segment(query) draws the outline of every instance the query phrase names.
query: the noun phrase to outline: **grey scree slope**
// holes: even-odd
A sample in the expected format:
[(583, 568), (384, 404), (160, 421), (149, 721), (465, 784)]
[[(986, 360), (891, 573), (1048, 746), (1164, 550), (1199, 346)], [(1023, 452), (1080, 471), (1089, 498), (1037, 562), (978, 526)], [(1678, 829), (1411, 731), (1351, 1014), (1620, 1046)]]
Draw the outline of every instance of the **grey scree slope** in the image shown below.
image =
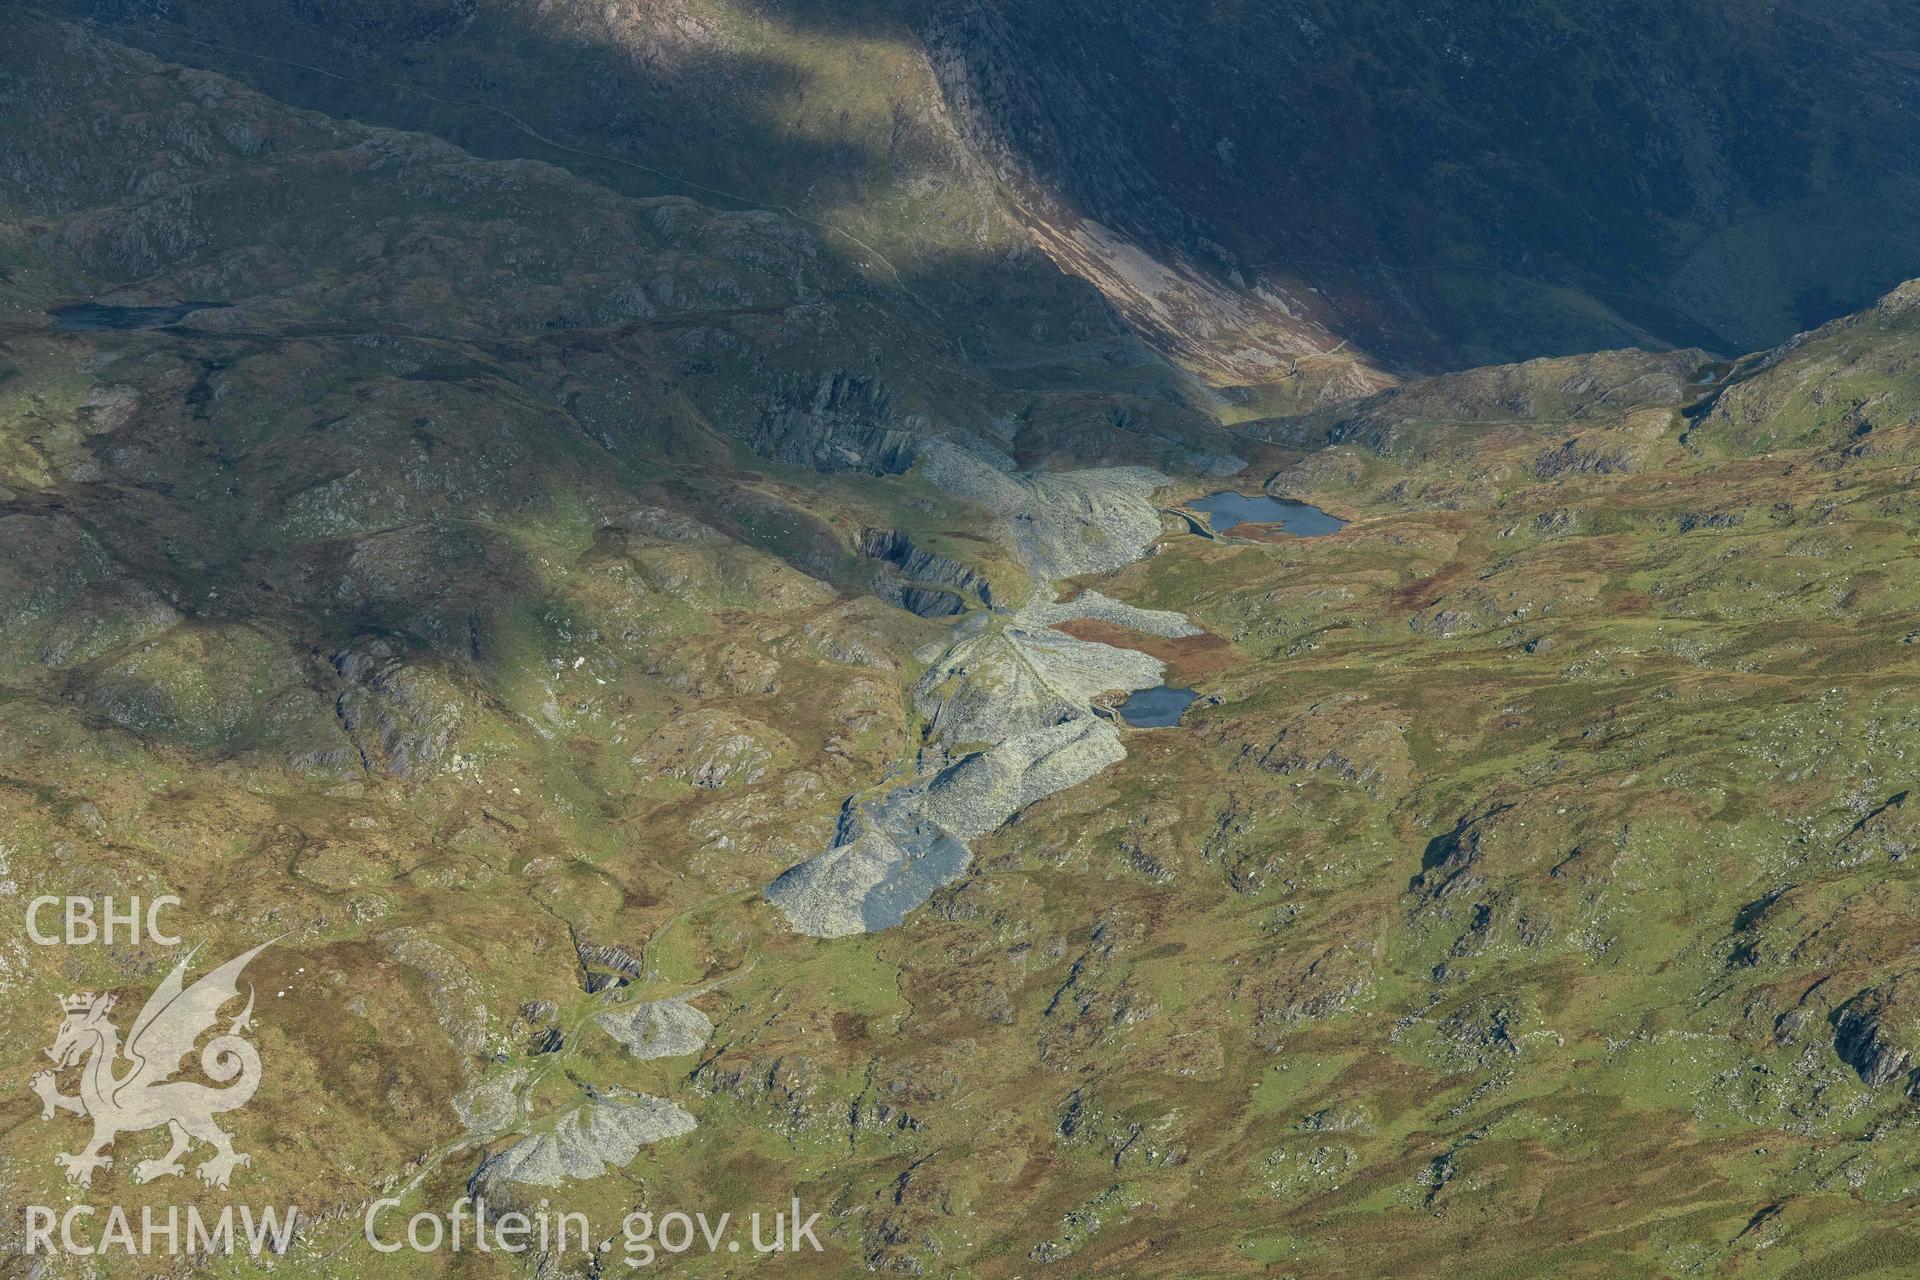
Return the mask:
[(917, 710), (931, 728), (931, 742), (904, 781), (875, 798), (849, 801), (829, 849), (783, 873), (766, 891), (798, 933), (833, 938), (891, 927), (970, 865), (970, 842), (1000, 827), (1025, 807), (1090, 778), (1126, 756), (1118, 726), (1093, 710), (1093, 698), (1106, 691), (1143, 689), (1162, 683), (1163, 663), (1147, 654), (1075, 638), (1052, 627), (1069, 619), (1092, 618), (1171, 638), (1199, 633), (1181, 614), (1136, 608), (1089, 591), (1065, 604), (1053, 599), (1058, 578), (1114, 570), (1140, 557), (1162, 530), (1153, 494), (1168, 478), (1146, 468), (1110, 468), (1057, 473), (1016, 474), (943, 440), (926, 445), (919, 459), (924, 475), (939, 488), (988, 507), (1035, 583), (1032, 601), (1017, 611), (976, 612), (957, 622), (945, 646), (919, 655), (931, 663), (913, 691)]

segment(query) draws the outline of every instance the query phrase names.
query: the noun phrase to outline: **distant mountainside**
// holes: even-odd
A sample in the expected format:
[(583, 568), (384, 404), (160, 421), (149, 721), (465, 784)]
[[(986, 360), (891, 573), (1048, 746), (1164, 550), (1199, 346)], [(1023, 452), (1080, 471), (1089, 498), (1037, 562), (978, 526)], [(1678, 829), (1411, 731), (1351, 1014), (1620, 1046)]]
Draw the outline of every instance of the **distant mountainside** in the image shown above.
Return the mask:
[(1381, 371), (1420, 372), (1626, 345), (1692, 345), (1736, 355), (1865, 304), (1920, 267), (1920, 10), (1888, 2), (1720, 0), (1346, 5), (1320, 0), (1196, 4), (1002, 0), (670, 0), (642, 5), (562, 0), (442, 0), (374, 5), (243, 0), (166, 7), (139, 0), (70, 0), (64, 8), (177, 60), (226, 69), (294, 102), (440, 134), (484, 153), (536, 155), (626, 189), (784, 206), (841, 229), (828, 243), (878, 277), (927, 300), (976, 357), (1023, 369), (1074, 357), (1129, 358), (1094, 298), (1044, 269), (1033, 249), (1097, 288), (1140, 335), (1209, 381), (1267, 409), (1379, 388)]
[(1332, 330), (1386, 360), (1428, 369), (1655, 341), (1735, 352), (1768, 344), (1869, 301), (1915, 271), (1913, 177), (1920, 158), (1920, 62), (1898, 52), (1920, 43), (1920, 11), (1882, 4), (1876, 27), (1851, 3), (1760, 5), (1738, 0), (1636, 0), (1515, 5), (1494, 0), (1353, 5), (1321, 0), (1196, 5), (975, 1), (938, 6), (927, 24), (949, 98), (1055, 218), (1096, 218), (1162, 253), (1184, 253), (1217, 278), (1267, 279), (1318, 298), (1317, 316)]

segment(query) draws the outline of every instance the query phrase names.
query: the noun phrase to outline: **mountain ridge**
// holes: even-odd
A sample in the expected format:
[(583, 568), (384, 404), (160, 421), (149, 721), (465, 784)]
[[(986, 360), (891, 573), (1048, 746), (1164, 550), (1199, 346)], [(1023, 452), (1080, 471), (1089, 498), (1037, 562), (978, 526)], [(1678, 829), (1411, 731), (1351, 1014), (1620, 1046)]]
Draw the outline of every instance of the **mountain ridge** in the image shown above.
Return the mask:
[[(1415, 14), (1349, 14), (1312, 0), (1252, 6), (1009, 6), (978, 0), (807, 7), (746, 0), (686, 0), (645, 11), (498, 1), (419, 11), (215, 7), (164, 19), (134, 3), (75, 5), (130, 38), (168, 42), (170, 56), (222, 60), (227, 71), (271, 78), (282, 96), (443, 132), (484, 150), (525, 148), (477, 120), (373, 86), (313, 85), (248, 58), (281, 56), (292, 32), (337, 70), (512, 115), (554, 139), (801, 211), (885, 255), (979, 358), (1065, 348), (1112, 323), (1081, 279), (1153, 346), (1201, 379), (1274, 412), (1379, 388), (1382, 377), (1625, 345), (1703, 346), (1733, 356), (1863, 305), (1913, 273), (1910, 175), (1920, 140), (1913, 69), (1896, 52), (1920, 37), (1897, 5), (1840, 14), (1822, 0), (1750, 17), (1734, 3), (1698, 3), (1684, 13), (1626, 0), (1598, 8), (1543, 5), (1523, 16), (1470, 0)], [(1018, 331), (1036, 313), (1079, 317), (1038, 344)], [(509, 101), (520, 83), (549, 85), (545, 98)], [(1030, 260), (1037, 250), (1067, 273), (1060, 281)]]

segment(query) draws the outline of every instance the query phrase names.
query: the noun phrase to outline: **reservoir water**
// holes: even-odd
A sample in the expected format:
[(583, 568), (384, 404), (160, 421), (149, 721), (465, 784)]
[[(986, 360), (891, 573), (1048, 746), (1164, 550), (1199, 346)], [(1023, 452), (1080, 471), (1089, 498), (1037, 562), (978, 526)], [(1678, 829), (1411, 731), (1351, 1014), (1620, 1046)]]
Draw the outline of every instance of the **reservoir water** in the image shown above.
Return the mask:
[(222, 303), (190, 301), (175, 304), (149, 307), (119, 306), (96, 303), (76, 303), (53, 308), (49, 312), (54, 318), (58, 329), (72, 331), (128, 330), (165, 327), (176, 323), (196, 311), (226, 306)]
[(1168, 727), (1178, 724), (1184, 712), (1199, 696), (1191, 689), (1162, 685), (1133, 692), (1118, 708), (1118, 714), (1130, 726), (1141, 728)]
[(1225, 490), (1191, 502), (1188, 506), (1207, 515), (1215, 533), (1224, 534), (1240, 523), (1278, 524), (1287, 534), (1303, 537), (1323, 536), (1335, 532), (1347, 523), (1309, 504), (1262, 495), (1250, 496)]

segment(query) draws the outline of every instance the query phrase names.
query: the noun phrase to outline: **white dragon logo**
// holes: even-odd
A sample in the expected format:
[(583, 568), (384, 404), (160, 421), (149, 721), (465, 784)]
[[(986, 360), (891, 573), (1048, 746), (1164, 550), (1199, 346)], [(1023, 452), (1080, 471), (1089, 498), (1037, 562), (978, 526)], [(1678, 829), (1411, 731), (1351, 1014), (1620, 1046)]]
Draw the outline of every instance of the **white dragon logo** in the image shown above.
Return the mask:
[[(133, 1169), (136, 1184), (185, 1173), (180, 1160), (195, 1140), (211, 1145), (215, 1153), (195, 1168), (198, 1178), (224, 1190), (235, 1167), (251, 1164), (250, 1156), (233, 1151), (231, 1136), (214, 1124), (215, 1115), (240, 1108), (252, 1098), (262, 1077), (257, 1049), (240, 1035), (251, 1026), (253, 995), (250, 987), (246, 1008), (199, 1052), (200, 1068), (220, 1087), (172, 1079), (203, 1033), (215, 1026), (221, 1008), (239, 995), (237, 983), (241, 971), (269, 942), (244, 952), (183, 990), (183, 978), (192, 953), (175, 966), (135, 1019), (123, 1051), (117, 1029), (108, 1019), (116, 997), (86, 993), (62, 997), (63, 1020), (53, 1045), (46, 1052), (60, 1071), (82, 1062), (78, 1095), (60, 1094), (53, 1070), (34, 1075), (30, 1085), (43, 1103), (42, 1119), (64, 1110), (93, 1119), (93, 1138), (80, 1153), (56, 1155), (69, 1180), (89, 1187), (95, 1169), (111, 1168), (113, 1157), (101, 1153), (121, 1134), (168, 1126), (173, 1144), (163, 1158), (140, 1161)], [(131, 1068), (116, 1074), (122, 1052)]]

